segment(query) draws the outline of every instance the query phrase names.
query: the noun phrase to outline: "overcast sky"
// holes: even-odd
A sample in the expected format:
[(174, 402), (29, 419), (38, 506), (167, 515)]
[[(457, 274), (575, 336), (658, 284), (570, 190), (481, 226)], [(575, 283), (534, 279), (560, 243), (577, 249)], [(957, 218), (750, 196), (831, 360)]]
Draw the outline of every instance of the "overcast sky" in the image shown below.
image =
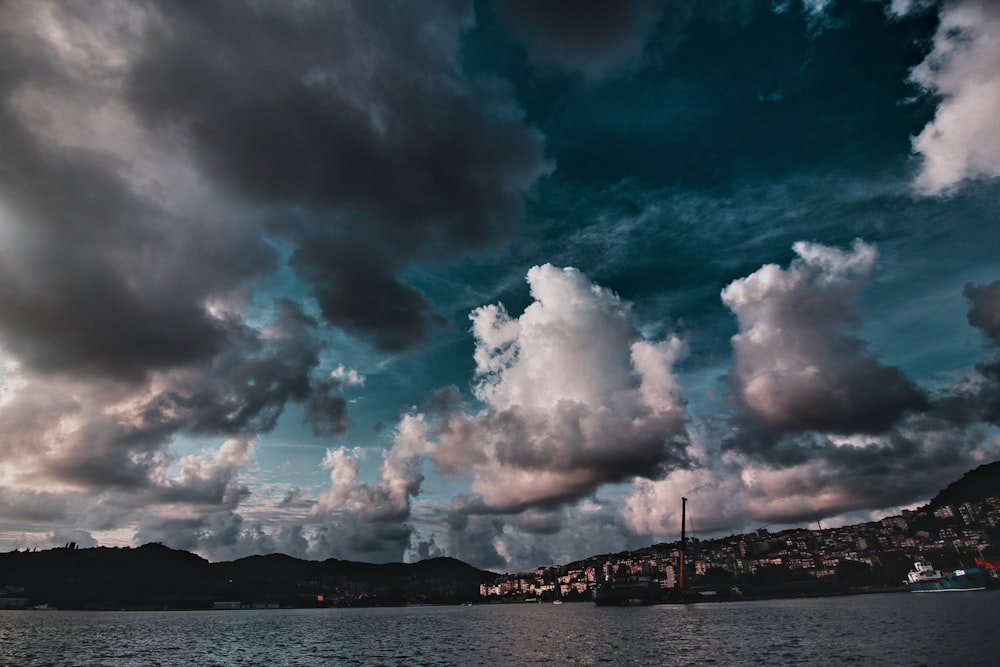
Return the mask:
[(969, 469), (1000, 458), (1000, 8), (994, 0), (587, 0), (256, 2), (56, 2), (0, 1), (0, 548), (160, 543), (220, 560), (277, 551), (304, 558), (387, 562), (447, 555), (496, 571), (512, 571), (679, 538), (681, 496), (688, 497), (693, 532), (702, 537), (783, 526), (830, 526), (880, 518), (921, 503)]

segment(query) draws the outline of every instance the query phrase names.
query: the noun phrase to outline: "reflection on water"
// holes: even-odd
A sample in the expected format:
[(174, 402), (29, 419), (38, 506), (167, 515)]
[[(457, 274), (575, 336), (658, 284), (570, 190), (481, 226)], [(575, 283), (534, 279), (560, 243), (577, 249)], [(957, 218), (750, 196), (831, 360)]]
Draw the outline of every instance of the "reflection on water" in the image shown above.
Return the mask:
[(0, 665), (408, 665), (747, 665), (997, 665), (1000, 652), (1000, 591), (935, 595), (894, 594), (835, 598), (601, 609), (590, 604), (533, 604), (359, 609), (164, 612), (64, 612), (0, 611)]

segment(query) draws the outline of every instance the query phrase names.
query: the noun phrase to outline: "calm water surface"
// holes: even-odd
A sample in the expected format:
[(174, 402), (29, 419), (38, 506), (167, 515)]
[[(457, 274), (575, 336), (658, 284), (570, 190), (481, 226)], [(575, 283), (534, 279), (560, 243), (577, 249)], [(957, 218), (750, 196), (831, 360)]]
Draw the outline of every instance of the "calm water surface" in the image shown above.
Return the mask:
[(503, 665), (507, 667), (533, 665), (1000, 665), (1000, 591), (936, 595), (894, 594), (833, 598), (602, 609), (589, 604), (526, 604), (376, 609), (140, 612), (0, 611), (0, 665), (208, 665), (231, 666), (270, 665)]

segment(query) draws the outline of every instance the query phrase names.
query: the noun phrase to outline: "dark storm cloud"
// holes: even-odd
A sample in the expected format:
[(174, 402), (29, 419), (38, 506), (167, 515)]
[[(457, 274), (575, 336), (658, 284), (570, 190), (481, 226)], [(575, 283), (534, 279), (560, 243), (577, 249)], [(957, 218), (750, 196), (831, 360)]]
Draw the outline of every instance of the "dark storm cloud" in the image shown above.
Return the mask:
[[(274, 324), (262, 332), (234, 323), (224, 351), (199, 370), (176, 374), (171, 390), (160, 393), (156, 400), (149, 403), (143, 416), (147, 423), (176, 422), (180, 416), (193, 432), (213, 434), (263, 433), (272, 430), (287, 402), (305, 402), (314, 399), (323, 403), (334, 400), (328, 394), (332, 388), (327, 381), (311, 380), (310, 373), (318, 366), (321, 343), (316, 336), (317, 323), (303, 313), (300, 306), (286, 299), (275, 301)], [(313, 410), (308, 413), (322, 428), (333, 427), (342, 416), (335, 411), (326, 413)], [(321, 392), (314, 392), (316, 382), (321, 384)]]
[(312, 285), (325, 318), (349, 333), (362, 338), (368, 337), (374, 345), (382, 350), (393, 352), (403, 350), (425, 337), (429, 324), (445, 325), (446, 321), (434, 314), (432, 303), (421, 291), (395, 278), (387, 267), (377, 261), (378, 252), (366, 252), (359, 247), (345, 244), (343, 240), (315, 239), (295, 251), (290, 261), (301, 277)]
[[(27, 387), (0, 407), (0, 425), (8, 436), (0, 449), (0, 456), (14, 465), (21, 479), (55, 479), (78, 488), (94, 490), (109, 489), (140, 493), (146, 502), (186, 502), (234, 507), (248, 492), (237, 480), (238, 470), (252, 460), (250, 440), (271, 430), (288, 402), (304, 402), (323, 392), (327, 412), (307, 414), (323, 429), (342, 429), (336, 397), (329, 394), (332, 387), (314, 388), (320, 345), (314, 335), (316, 323), (291, 302), (278, 300), (273, 325), (260, 332), (237, 323), (228, 322), (225, 350), (200, 366), (191, 366), (156, 374), (150, 384), (137, 390), (114, 383), (59, 384), (40, 378), (29, 379)], [(165, 450), (174, 437), (184, 435), (232, 436), (210, 459), (184, 457), (179, 462), (179, 477), (167, 477)]]
[(339, 381), (328, 379), (315, 379), (311, 382), (309, 398), (306, 404), (306, 421), (312, 426), (313, 432), (317, 435), (331, 436), (345, 433), (348, 429), (347, 402), (343, 397), (333, 394), (342, 386)]
[(315, 289), (327, 319), (383, 349), (398, 350), (422, 340), (434, 319), (428, 299), (394, 275), (411, 260), (454, 257), (506, 241), (523, 209), (522, 193), (550, 168), (543, 158), (540, 134), (522, 124), (521, 113), (507, 88), (496, 80), (467, 81), (456, 59), (461, 32), (472, 24), (471, 4), (457, 3), (409, 5), (362, 2), (290, 7), (278, 4), (250, 6), (231, 2), (158, 4), (162, 16), (146, 30), (143, 53), (128, 77), (128, 101), (152, 128), (176, 135), (211, 176), (241, 196), (266, 205), (298, 211), (297, 220), (276, 231), (300, 246), (292, 264)]
[(663, 7), (653, 0), (590, 0), (568, 3), (557, 0), (496, 0), (497, 12), (513, 32), (528, 43), (533, 57), (540, 65), (553, 65), (571, 71), (579, 71), (589, 78), (599, 78), (638, 61), (649, 33), (663, 11)]
[[(42, 487), (55, 482), (62, 488), (104, 493), (88, 508), (75, 508), (106, 529), (145, 504), (186, 503), (196, 507), (233, 507), (248, 496), (238, 472), (252, 460), (251, 439), (273, 427), (286, 402), (307, 399), (321, 346), (314, 322), (291, 302), (276, 302), (270, 324), (253, 329), (235, 314), (246, 298), (247, 285), (275, 268), (275, 252), (260, 238), (260, 230), (190, 182), (171, 154), (138, 132), (116, 99), (117, 66), (128, 60), (100, 30), (115, 31), (114, 12), (137, 7), (108, 4), (76, 6), (4, 5), (2, 47), (0, 122), (0, 340), (12, 364), (5, 371), (6, 400), (0, 406), (0, 424), (5, 435), (0, 452), (11, 485)], [(235, 436), (212, 454), (176, 458), (166, 450), (175, 437), (186, 434)], [(329, 429), (338, 420), (332, 396), (323, 415)]]
[(996, 446), (982, 427), (956, 427), (955, 422), (928, 414), (911, 414), (897, 423), (890, 432), (878, 435), (835, 436), (816, 433), (787, 435), (770, 444), (765, 457), (758, 450), (740, 454), (726, 448), (727, 432), (707, 430), (703, 437), (710, 447), (700, 455), (698, 465), (686, 470), (676, 470), (660, 481), (640, 480), (626, 502), (624, 518), (635, 532), (671, 537), (677, 535), (680, 516), (677, 497), (688, 497), (694, 507), (710, 508), (710, 515), (695, 520), (709, 532), (748, 530), (763, 523), (800, 524), (835, 517), (850, 517), (849, 522), (870, 519), (872, 510), (893, 509), (925, 500), (941, 488), (941, 479), (956, 479), (972, 468), (995, 457)]
[(297, 487), (291, 487), (282, 499), (279, 504), (280, 507), (285, 507), (297, 504), (303, 499), (303, 492), (301, 488)]
[(975, 384), (970, 394), (963, 398), (974, 406), (974, 414), (979, 419), (1000, 426), (1000, 355), (991, 360), (977, 364), (976, 370), (981, 380)]
[(449, 552), (454, 557), (482, 568), (500, 568), (508, 565), (508, 561), (497, 550), (498, 539), (503, 535), (504, 523), (501, 519), (494, 516), (471, 516), (463, 512), (450, 512), (447, 516), (447, 524), (449, 536)]
[(441, 416), (446, 416), (451, 413), (462, 408), (463, 402), (461, 391), (456, 385), (450, 385), (449, 386), (434, 390), (424, 398), (420, 406), (420, 411), (432, 417)]
[(7, 236), (0, 271), (0, 336), (5, 347), (30, 368), (44, 372), (141, 380), (147, 371), (203, 361), (222, 349), (226, 333), (203, 308), (203, 301), (214, 292), (223, 292), (273, 265), (272, 252), (259, 241), (222, 224), (215, 230), (219, 243), (203, 244), (193, 238), (199, 231), (149, 201), (138, 198), (118, 170), (114, 158), (83, 150), (42, 148), (20, 125), (20, 121), (0, 106), (0, 189)]
[(972, 302), (973, 306), (968, 315), (969, 324), (979, 329), (992, 341), (995, 346), (1000, 347), (1000, 280), (984, 287), (979, 287), (967, 284), (964, 289), (964, 294), (967, 299)]
[(350, 515), (333, 518), (326, 524), (310, 529), (300, 524), (287, 524), (271, 530), (229, 509), (205, 513), (195, 517), (179, 517), (154, 513), (144, 514), (134, 537), (135, 543), (160, 542), (173, 548), (196, 552), (213, 561), (232, 560), (254, 554), (282, 553), (298, 558), (320, 560), (329, 558), (378, 563), (403, 561), (413, 528), (405, 524), (367, 524)]
[(532, 510), (521, 513), (512, 518), (512, 524), (525, 533), (537, 535), (553, 535), (558, 533), (563, 529), (565, 518), (561, 512), (555, 511), (545, 511)]
[(160, 542), (172, 548), (196, 552), (215, 562), (255, 554), (266, 554), (275, 552), (274, 538), (264, 533), (259, 525), (244, 526), (244, 519), (239, 515), (229, 511), (220, 511), (197, 517), (181, 518), (167, 517), (150, 514), (144, 516), (135, 536), (136, 544)]
[(982, 429), (955, 429), (953, 424), (919, 414), (910, 418), (898, 426), (883, 439), (856, 445), (823, 441), (813, 453), (809, 472), (802, 480), (806, 493), (817, 495), (828, 493), (837, 497), (837, 504), (818, 509), (814, 516), (780, 516), (766, 517), (781, 521), (802, 521), (854, 510), (897, 507), (923, 500), (941, 488), (941, 480), (956, 478), (982, 462), (987, 439)]
[(395, 562), (402, 562), (406, 551), (409, 546), (413, 529), (408, 523), (367, 523), (351, 513), (329, 519), (325, 525), (318, 527), (314, 542), (314, 551), (319, 556), (376, 563)]
[[(210, 222), (189, 215), (135, 177), (127, 122), (117, 128), (118, 150), (88, 141), (97, 133), (82, 120), (116, 113), (109, 94), (116, 74), (96, 35), (113, 40), (120, 37), (110, 4), (56, 6), (49, 13), (35, 11), (41, 6), (10, 3), (3, 8), (0, 49), (0, 272), (0, 342), (29, 369), (50, 373), (69, 373), (82, 377), (107, 376), (139, 382), (150, 371), (203, 361), (222, 349), (226, 333), (203, 307), (207, 299), (225, 294), (274, 267), (274, 252), (252, 231), (239, 226), (230, 215)], [(47, 21), (66, 20), (68, 32), (90, 48), (73, 52), (74, 41), (57, 42)]]
[(436, 545), (433, 537), (428, 540), (422, 540), (418, 542), (414, 550), (417, 560), (424, 560), (447, 556), (448, 554)]
[(15, 490), (0, 488), (0, 522), (13, 521), (20, 521), (31, 522), (35, 521), (54, 522), (65, 520), (69, 513), (69, 504), (65, 496), (49, 492), (39, 491)]
[[(937, 414), (960, 425), (972, 424), (981, 421), (1000, 426), (1000, 353), (995, 353), (993, 357), (977, 363), (972, 374), (964, 380), (942, 390), (935, 405)], [(1000, 347), (1000, 281), (981, 287), (966, 284), (963, 295), (973, 304), (967, 315), (969, 324), (979, 329), (994, 347)]]

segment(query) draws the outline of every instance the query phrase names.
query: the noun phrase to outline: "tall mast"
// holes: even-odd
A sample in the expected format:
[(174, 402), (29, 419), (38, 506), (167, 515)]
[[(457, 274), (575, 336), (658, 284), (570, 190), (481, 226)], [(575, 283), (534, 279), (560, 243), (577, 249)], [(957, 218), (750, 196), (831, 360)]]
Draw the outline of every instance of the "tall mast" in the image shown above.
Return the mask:
[(687, 498), (682, 497), (682, 515), (681, 538), (679, 565), (679, 589), (682, 596), (685, 588), (685, 567), (686, 545), (686, 506)]

